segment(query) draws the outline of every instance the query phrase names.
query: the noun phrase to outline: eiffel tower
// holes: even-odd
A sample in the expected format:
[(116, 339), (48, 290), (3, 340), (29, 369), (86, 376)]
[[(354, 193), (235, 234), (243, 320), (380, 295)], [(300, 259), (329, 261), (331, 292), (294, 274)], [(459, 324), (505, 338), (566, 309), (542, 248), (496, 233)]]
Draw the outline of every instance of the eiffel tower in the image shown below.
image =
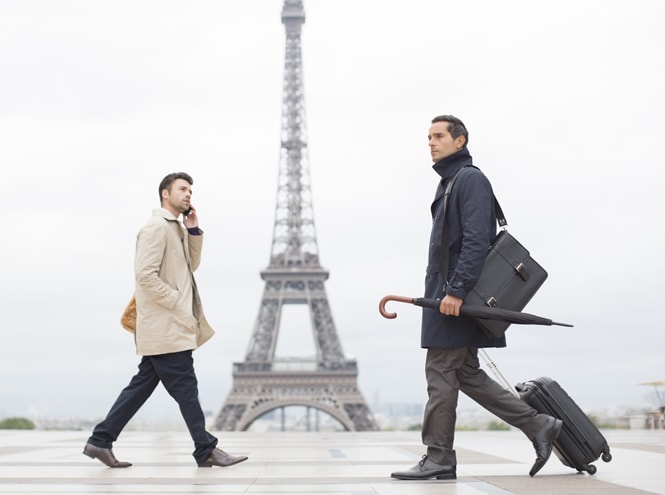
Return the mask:
[[(233, 365), (233, 386), (214, 423), (214, 428), (229, 431), (244, 431), (258, 418), (273, 411), (290, 406), (305, 406), (309, 415), (310, 408), (324, 412), (337, 419), (347, 431), (365, 431), (378, 429), (357, 384), (357, 362), (345, 358), (332, 317), (324, 284), (330, 274), (320, 265), (316, 238), (307, 154), (307, 144), (301, 47), (301, 31), (305, 18), (302, 0), (285, 0), (281, 16), (286, 32), (285, 65), (283, 87), (281, 145), (276, 208), (270, 264), (261, 274), (265, 286), (257, 318), (244, 361)], [(317, 357), (309, 360), (298, 358), (276, 358), (275, 353), (283, 307), (287, 304), (308, 305), (310, 314)]]

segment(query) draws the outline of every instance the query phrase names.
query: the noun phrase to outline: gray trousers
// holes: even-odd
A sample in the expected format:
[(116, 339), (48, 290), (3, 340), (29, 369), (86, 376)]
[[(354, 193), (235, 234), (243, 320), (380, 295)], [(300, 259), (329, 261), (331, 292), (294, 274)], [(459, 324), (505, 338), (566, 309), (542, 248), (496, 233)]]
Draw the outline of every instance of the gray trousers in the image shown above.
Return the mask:
[(507, 423), (523, 431), (528, 438), (532, 440), (548, 419), (547, 415), (540, 414), (488, 376), (479, 366), (478, 348), (428, 348), (426, 360), (426, 376), (428, 388), (428, 401), (425, 408), (422, 431), (422, 441), (427, 447), (427, 455), (434, 463), (446, 465), (457, 465), (456, 456), (453, 448), (458, 398), (460, 391)]

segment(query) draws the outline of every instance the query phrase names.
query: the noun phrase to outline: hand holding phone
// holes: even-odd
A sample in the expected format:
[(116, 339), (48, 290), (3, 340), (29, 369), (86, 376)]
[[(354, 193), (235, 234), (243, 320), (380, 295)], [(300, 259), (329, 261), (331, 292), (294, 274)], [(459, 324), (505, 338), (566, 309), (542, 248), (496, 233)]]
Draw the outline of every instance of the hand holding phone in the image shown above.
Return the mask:
[(188, 228), (192, 228), (198, 226), (198, 218), (196, 209), (190, 204), (188, 209), (182, 213), (183, 217), (183, 221), (184, 225)]

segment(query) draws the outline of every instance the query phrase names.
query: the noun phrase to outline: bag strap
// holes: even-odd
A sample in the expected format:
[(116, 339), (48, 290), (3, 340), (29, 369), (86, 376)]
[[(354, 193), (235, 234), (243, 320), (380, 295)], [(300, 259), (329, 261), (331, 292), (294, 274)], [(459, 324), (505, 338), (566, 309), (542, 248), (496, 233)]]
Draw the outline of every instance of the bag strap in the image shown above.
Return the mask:
[(507, 221), (504, 214), (502, 209), (495, 195), (493, 194), (494, 201), (495, 207), (495, 213), (497, 221), (500, 227), (505, 229), (507, 226)]
[[(451, 178), (446, 187), (443, 199), (444, 202), (442, 216), (443, 214), (442, 263), (441, 268), (444, 275), (444, 288), (447, 283), (448, 275), (449, 251), (449, 242), (445, 225), (448, 202), (449, 197), (451, 193), (452, 187), (460, 173), (467, 167), (473, 167), (473, 165), (465, 165)], [(507, 226), (507, 221), (500, 205), (494, 193), (492, 193), (494, 202), (496, 219), (500, 227), (505, 229)]]
[[(473, 165), (466, 165), (459, 170), (452, 178), (447, 185), (444, 194), (444, 205), (443, 214), (445, 215), (446, 210), (448, 201), (453, 185), (457, 178), (464, 169), (468, 167), (473, 167)], [(493, 193), (493, 198), (495, 207), (495, 211), (496, 219), (500, 227), (505, 228), (507, 225), (507, 221), (504, 213), (495, 195)], [(445, 222), (445, 216), (444, 219)]]

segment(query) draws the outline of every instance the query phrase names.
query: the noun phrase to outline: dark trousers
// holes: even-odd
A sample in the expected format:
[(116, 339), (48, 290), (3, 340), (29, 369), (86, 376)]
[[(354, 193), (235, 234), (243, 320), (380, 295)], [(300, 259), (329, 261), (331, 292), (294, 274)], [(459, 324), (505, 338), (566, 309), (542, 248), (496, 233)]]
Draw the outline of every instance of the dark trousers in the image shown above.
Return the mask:
[(428, 389), (428, 401), (425, 408), (422, 432), (422, 441), (427, 447), (427, 454), (434, 463), (446, 465), (457, 465), (456, 456), (453, 448), (458, 397), (460, 391), (509, 424), (523, 431), (529, 439), (533, 439), (537, 433), (545, 424), (548, 417), (536, 411), (488, 376), (479, 366), (478, 349), (472, 348), (429, 348), (427, 352), (426, 365), (426, 374)]
[(192, 350), (173, 353), (143, 357), (138, 367), (139, 371), (131, 380), (128, 386), (123, 389), (103, 421), (96, 426), (88, 442), (100, 448), (111, 448), (126, 425), (151, 395), (161, 380), (168, 392), (178, 404), (183, 418), (194, 442), (195, 449), (193, 455), (198, 463), (205, 461), (216, 447), (218, 439), (205, 430), (205, 419), (198, 397), (198, 384), (193, 365)]

